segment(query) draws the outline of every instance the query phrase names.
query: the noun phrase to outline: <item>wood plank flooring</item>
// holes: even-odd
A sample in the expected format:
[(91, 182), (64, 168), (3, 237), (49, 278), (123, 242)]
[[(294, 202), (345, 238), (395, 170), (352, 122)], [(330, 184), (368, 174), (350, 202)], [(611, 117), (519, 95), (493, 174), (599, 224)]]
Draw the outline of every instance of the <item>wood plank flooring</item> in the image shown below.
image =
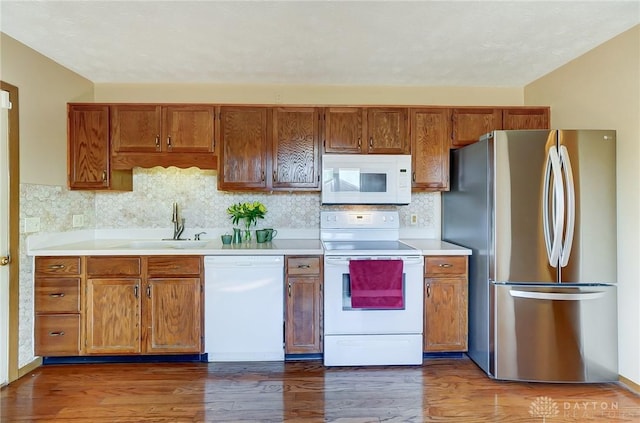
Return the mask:
[(380, 422), (587, 422), (640, 422), (640, 397), (619, 384), (552, 384), (491, 381), (467, 358), (426, 360), (423, 366), (357, 367), (324, 368), (320, 362), (255, 363), (177, 363), (50, 365), (41, 367), (1, 390), (0, 417), (1, 422), (275, 422), (338, 422), (343, 423)]

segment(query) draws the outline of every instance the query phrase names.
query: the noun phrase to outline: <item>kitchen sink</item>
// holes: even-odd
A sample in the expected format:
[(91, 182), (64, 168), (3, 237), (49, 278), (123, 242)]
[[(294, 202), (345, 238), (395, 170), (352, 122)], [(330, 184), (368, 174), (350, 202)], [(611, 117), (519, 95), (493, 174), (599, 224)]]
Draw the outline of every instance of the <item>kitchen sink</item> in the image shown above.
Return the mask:
[(202, 248), (209, 242), (206, 240), (182, 240), (164, 239), (162, 240), (140, 240), (132, 241), (127, 244), (128, 247), (134, 249), (185, 249)]

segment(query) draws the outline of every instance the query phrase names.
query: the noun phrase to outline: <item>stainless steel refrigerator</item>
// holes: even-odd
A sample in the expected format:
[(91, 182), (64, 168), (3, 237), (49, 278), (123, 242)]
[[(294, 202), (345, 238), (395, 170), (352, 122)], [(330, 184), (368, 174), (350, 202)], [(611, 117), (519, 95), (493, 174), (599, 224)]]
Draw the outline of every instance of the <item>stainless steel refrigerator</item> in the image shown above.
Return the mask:
[(597, 382), (618, 380), (617, 342), (616, 243), (616, 131), (582, 130), (529, 130), (525, 131), (495, 131), (484, 136), (476, 143), (451, 152), (451, 189), (442, 196), (442, 239), (470, 248), (472, 252), (469, 263), (469, 356), (490, 376), (497, 379), (560, 382)]

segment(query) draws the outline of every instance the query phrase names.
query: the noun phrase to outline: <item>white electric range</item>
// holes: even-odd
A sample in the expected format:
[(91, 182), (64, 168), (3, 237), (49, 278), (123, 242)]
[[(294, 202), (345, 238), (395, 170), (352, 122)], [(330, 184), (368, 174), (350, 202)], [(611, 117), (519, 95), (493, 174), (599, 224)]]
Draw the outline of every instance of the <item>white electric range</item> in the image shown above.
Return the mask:
[[(394, 211), (322, 211), (320, 236), (325, 249), (324, 268), (324, 365), (329, 366), (368, 365), (406, 365), (422, 363), (423, 329), (423, 258), (419, 251), (399, 240), (399, 214)], [(402, 260), (403, 275), (402, 288), (404, 301), (402, 309), (371, 309), (351, 307), (351, 295), (349, 265), (351, 260)]]

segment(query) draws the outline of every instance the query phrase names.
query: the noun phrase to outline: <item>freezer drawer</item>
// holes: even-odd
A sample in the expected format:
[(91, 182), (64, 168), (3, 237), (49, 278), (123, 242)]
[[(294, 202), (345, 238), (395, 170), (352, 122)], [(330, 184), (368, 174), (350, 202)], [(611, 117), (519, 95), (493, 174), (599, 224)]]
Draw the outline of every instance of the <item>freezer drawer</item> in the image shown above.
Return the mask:
[(497, 379), (556, 382), (601, 382), (618, 380), (617, 345), (617, 297), (615, 285), (601, 284), (580, 285), (576, 284), (508, 284), (492, 283), (492, 293), (491, 298), (494, 309), (492, 326), (493, 344), (490, 360), (490, 374)]

